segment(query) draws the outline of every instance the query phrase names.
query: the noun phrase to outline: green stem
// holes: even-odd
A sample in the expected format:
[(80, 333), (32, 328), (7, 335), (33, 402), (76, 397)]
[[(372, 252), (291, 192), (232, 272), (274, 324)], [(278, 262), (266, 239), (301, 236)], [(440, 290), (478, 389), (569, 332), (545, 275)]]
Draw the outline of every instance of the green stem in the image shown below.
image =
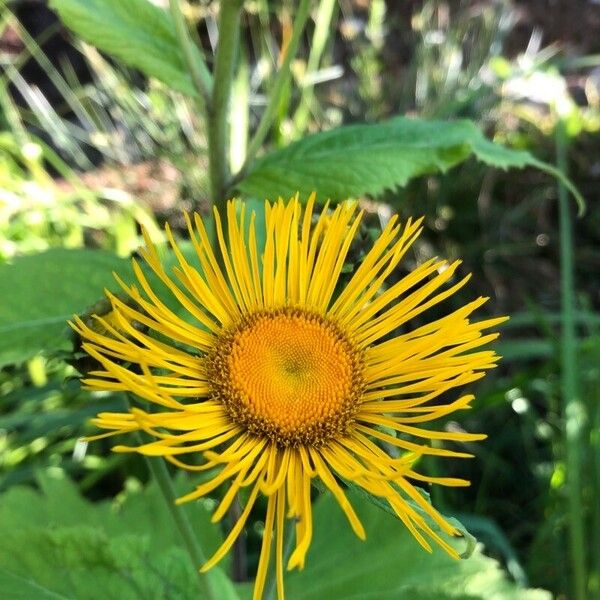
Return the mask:
[(211, 75), (203, 59), (201, 54), (191, 41), (185, 19), (181, 11), (180, 0), (169, 0), (170, 11), (174, 21), (177, 38), (192, 79), (193, 83), (205, 105), (209, 107), (213, 84)]
[(245, 160), (248, 142), (249, 108), (250, 87), (249, 82), (249, 68), (247, 56), (243, 46), (240, 47), (239, 66), (232, 90), (233, 92), (231, 106), (230, 133), (229, 151), (231, 168), (238, 171), (242, 166)]
[(211, 200), (221, 213), (224, 212), (229, 175), (227, 118), (229, 113), (229, 104), (234, 74), (234, 67), (239, 41), (240, 18), (242, 5), (242, 0), (222, 0), (220, 7), (219, 24), (218, 28), (219, 37), (215, 60), (214, 81), (213, 93), (208, 116), (208, 148), (211, 191)]
[(296, 55), (301, 35), (304, 29), (309, 14), (310, 0), (301, 0), (294, 21), (291, 37), (282, 63), (269, 94), (267, 106), (262, 116), (255, 133), (249, 145), (246, 160), (244, 166), (236, 177), (236, 180), (240, 178), (255, 157), (265, 139), (274, 120), (285, 87), (289, 80), (291, 63)]
[[(146, 463), (164, 498), (167, 507), (180, 534), (187, 551), (196, 570), (207, 561), (183, 507), (176, 504), (177, 495), (164, 460), (160, 458), (153, 458), (144, 457)], [(220, 600), (215, 592), (216, 582), (212, 582), (216, 574), (210, 570), (207, 574), (200, 574), (198, 579), (200, 586), (201, 598), (207, 600)], [(144, 443), (140, 435), (137, 435), (140, 444)]]
[[(581, 499), (581, 479), (580, 475), (582, 448), (582, 428), (584, 417), (584, 410), (578, 396), (577, 351), (577, 344), (575, 323), (574, 268), (572, 226), (567, 188), (559, 181), (558, 189), (560, 241), (561, 279), (561, 314), (562, 318), (561, 345), (561, 365), (565, 431), (568, 507), (569, 511), (571, 572), (574, 591), (573, 600), (586, 600), (586, 566), (583, 509)], [(557, 166), (563, 173), (567, 174), (567, 139), (564, 123), (560, 120), (556, 132)]]

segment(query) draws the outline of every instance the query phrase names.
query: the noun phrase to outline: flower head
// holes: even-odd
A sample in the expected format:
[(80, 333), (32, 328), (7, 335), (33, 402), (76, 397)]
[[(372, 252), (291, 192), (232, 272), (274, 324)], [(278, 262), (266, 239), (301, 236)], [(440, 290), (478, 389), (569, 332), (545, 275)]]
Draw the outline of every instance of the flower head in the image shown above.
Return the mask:
[(455, 280), (458, 262), (430, 259), (390, 286), (386, 282), (421, 231), (421, 219), (400, 225), (393, 216), (342, 290), (338, 289), (342, 269), (362, 216), (355, 204), (345, 203), (328, 212), (327, 206), (313, 224), (314, 195), (303, 210), (298, 199), (266, 205), (266, 241), (260, 258), (253, 214), (247, 224), (243, 203), (228, 203), (226, 228), (214, 210), (220, 256), (214, 253), (201, 217), (186, 218), (197, 258), (188, 263), (167, 227), (167, 235), (179, 264), (168, 273), (148, 237), (141, 256), (178, 302), (181, 310), (175, 311), (160, 299), (141, 267), (133, 261), (138, 285), (120, 283), (131, 301), (109, 294), (113, 309), (111, 319), (94, 328), (76, 317), (73, 326), (84, 340), (83, 349), (102, 366), (84, 379), (90, 389), (131, 392), (155, 407), (150, 411), (133, 408), (127, 413), (101, 413), (93, 422), (107, 431), (98, 438), (142, 429), (156, 439), (138, 447), (118, 446), (113, 450), (159, 456), (190, 472), (214, 469), (218, 472), (178, 502), (199, 499), (225, 483), (229, 485), (212, 518), (221, 520), (240, 488), (250, 490), (243, 512), (219, 550), (201, 569), (208, 569), (226, 554), (245, 525), (259, 494), (268, 497), (264, 536), (255, 585), (255, 599), (262, 596), (273, 537), (275, 541), (278, 594), (283, 597), (283, 535), (285, 519), (295, 519), (295, 546), (286, 568), (303, 567), (312, 536), (311, 481), (316, 477), (333, 493), (358, 537), (366, 537), (361, 522), (346, 496), (343, 480), (385, 500), (426, 550), (432, 540), (456, 558), (458, 554), (423, 517), (424, 513), (449, 535), (458, 533), (419, 493), (416, 484), (469, 485), (465, 480), (427, 476), (417, 471), (417, 461), (424, 455), (464, 457), (471, 455), (426, 443), (431, 440), (474, 441), (484, 435), (424, 429), (421, 425), (470, 406), (471, 394), (445, 401), (445, 392), (479, 379), (498, 359), (492, 350), (477, 350), (498, 335), (481, 333), (504, 319), (471, 322), (470, 315), (487, 300), (481, 297), (435, 321), (410, 329), (412, 319), (454, 294), (469, 278)]

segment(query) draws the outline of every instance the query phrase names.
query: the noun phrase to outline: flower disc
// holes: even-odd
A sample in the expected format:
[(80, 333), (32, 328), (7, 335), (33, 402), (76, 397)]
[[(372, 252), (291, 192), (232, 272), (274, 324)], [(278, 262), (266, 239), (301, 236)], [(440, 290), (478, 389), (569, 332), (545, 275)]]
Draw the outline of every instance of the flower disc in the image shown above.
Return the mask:
[(245, 318), (239, 325), (226, 333), (207, 362), (215, 398), (224, 403), (234, 421), (246, 427), (250, 432), (268, 437), (282, 446), (295, 446), (302, 443), (320, 445), (335, 436), (345, 434), (357, 410), (363, 387), (363, 356), (335, 324), (318, 315), (300, 309), (282, 309), (278, 310), (258, 312)]

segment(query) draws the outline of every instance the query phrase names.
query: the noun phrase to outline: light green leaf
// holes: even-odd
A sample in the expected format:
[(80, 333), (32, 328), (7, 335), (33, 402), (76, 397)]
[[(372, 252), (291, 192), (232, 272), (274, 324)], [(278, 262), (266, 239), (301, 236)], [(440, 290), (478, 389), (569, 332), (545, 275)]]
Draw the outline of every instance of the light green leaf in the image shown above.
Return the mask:
[(171, 88), (191, 96), (196, 94), (186, 63), (177, 41), (174, 23), (169, 13), (147, 0), (50, 0), (50, 7), (57, 12), (61, 20), (82, 39), (125, 63), (166, 84)]
[(18, 258), (11, 264), (0, 264), (0, 366), (26, 360), (41, 350), (53, 350), (64, 346), (68, 338), (68, 328), (66, 322), (75, 313), (81, 313), (102, 297), (104, 288), (119, 289), (111, 272), (117, 271), (127, 279), (132, 273), (130, 262), (106, 251), (54, 249), (42, 253)]
[(399, 117), (379, 124), (346, 126), (309, 136), (282, 149), (268, 154), (256, 162), (237, 186), (243, 192), (254, 197), (276, 199), (279, 195), (288, 198), (298, 192), (305, 200), (312, 191), (316, 191), (320, 200), (338, 200), (365, 195), (376, 197), (386, 190), (406, 185), (410, 180), (424, 174), (444, 172), (473, 155), (486, 164), (505, 169), (531, 166), (549, 173), (563, 181), (576, 198), (582, 210), (583, 199), (569, 181), (553, 167), (535, 159), (529, 152), (513, 150), (487, 140), (474, 123), (468, 120), (436, 121)]
[(286, 587), (289, 597), (295, 600), (322, 598), (350, 600), (396, 600), (401, 597), (417, 600), (549, 600), (551, 595), (543, 590), (523, 590), (509, 580), (496, 561), (484, 556), (479, 546), (469, 559), (456, 561), (436, 547), (431, 555), (422, 549), (400, 521), (372, 504), (350, 493), (349, 497), (365, 527), (367, 538), (364, 543), (354, 536), (340, 508), (328, 494), (317, 502), (314, 513), (314, 540), (308, 555), (305, 570), (301, 572), (294, 571), (286, 575)]
[(145, 600), (177, 597), (185, 600), (199, 598), (199, 588), (196, 575), (182, 548), (171, 548), (159, 554), (151, 550), (147, 539), (139, 536), (121, 536), (113, 538), (82, 523), (78, 526), (58, 529), (13, 530), (6, 533), (0, 543), (3, 549), (0, 559), (0, 585), (4, 597), (13, 600), (17, 598), (38, 598), (80, 600), (96, 600), (100, 598), (119, 600)]
[[(3, 598), (59, 598), (77, 600), (112, 599), (139, 600), (172, 598), (193, 599), (200, 597), (197, 569), (182, 546), (177, 530), (158, 490), (153, 484), (143, 490), (125, 492), (114, 502), (97, 502), (93, 504), (82, 498), (73, 484), (55, 471), (54, 476), (47, 474), (40, 475), (41, 493), (25, 487), (12, 488), (0, 497), (0, 587)], [(221, 541), (219, 526), (211, 524), (209, 510), (205, 504), (199, 502), (185, 506), (191, 523), (207, 554), (212, 553)], [(234, 600), (237, 596), (230, 582), (219, 569), (213, 572), (221, 575), (219, 597), (228, 600)], [(180, 481), (178, 485), (182, 492), (190, 486)]]

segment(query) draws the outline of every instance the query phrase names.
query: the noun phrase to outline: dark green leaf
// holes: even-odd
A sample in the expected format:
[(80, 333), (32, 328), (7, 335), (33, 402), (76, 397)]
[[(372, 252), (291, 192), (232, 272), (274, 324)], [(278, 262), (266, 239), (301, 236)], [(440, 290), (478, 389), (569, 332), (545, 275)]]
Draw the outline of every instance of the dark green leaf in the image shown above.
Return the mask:
[(0, 266), (0, 366), (26, 360), (41, 350), (57, 349), (65, 345), (69, 334), (66, 322), (76, 313), (80, 313), (102, 297), (105, 286), (116, 291), (118, 287), (111, 272), (117, 271), (126, 278), (131, 276), (130, 262), (106, 251), (54, 249), (45, 252), (16, 259), (13, 264)]

